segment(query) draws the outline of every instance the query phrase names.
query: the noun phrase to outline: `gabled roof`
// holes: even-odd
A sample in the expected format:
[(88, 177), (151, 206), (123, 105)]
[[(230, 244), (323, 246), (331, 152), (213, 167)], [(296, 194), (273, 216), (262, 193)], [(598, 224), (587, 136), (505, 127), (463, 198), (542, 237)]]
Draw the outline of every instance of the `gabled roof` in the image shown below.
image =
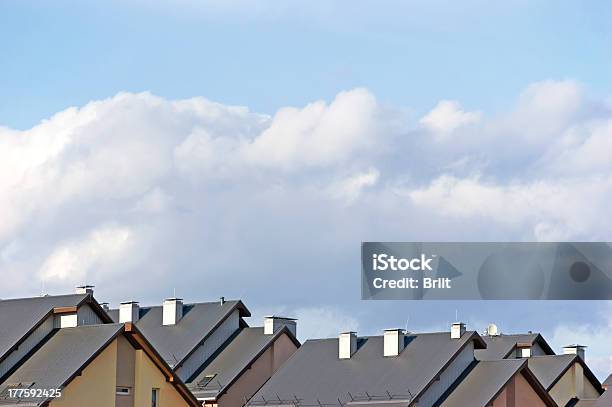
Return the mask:
[[(187, 304), (183, 305), (183, 316), (176, 325), (166, 326), (162, 324), (163, 306), (141, 307), (139, 320), (134, 324), (153, 345), (169, 365), (176, 369), (233, 311), (238, 309), (241, 316), (250, 316), (250, 313), (241, 301), (226, 301), (222, 304), (217, 302)], [(109, 314), (115, 322), (119, 322), (119, 310), (110, 310)]]
[(603, 392), (601, 385), (596, 377), (584, 362), (578, 355), (568, 354), (570, 355), (560, 355), (538, 356), (528, 358), (528, 364), (530, 369), (545, 389), (549, 391), (568, 370), (572, 367), (574, 363), (578, 363), (582, 366), (586, 377), (600, 394)]
[[(245, 327), (234, 337), (229, 339), (227, 344), (213, 359), (201, 372), (191, 379), (187, 380), (189, 388), (198, 399), (219, 397), (256, 361), (280, 336), (285, 335), (291, 339), (298, 348), (301, 344), (286, 327), (277, 331), (272, 335), (265, 335), (263, 327)], [(206, 378), (214, 375), (211, 381)]]
[(607, 388), (611, 388), (612, 386), (612, 375), (611, 373), (605, 381), (604, 381), (602, 385)]
[(513, 334), (509, 335), (503, 334), (492, 336), (486, 335), (481, 338), (488, 344), (486, 349), (479, 350), (475, 353), (477, 359), (482, 361), (503, 359), (509, 356), (518, 344), (539, 344), (546, 354), (552, 355), (556, 354), (543, 337), (537, 333), (529, 333), (527, 334)]
[[(142, 349), (153, 361), (189, 404), (193, 406), (199, 405), (178, 377), (173, 374), (171, 369), (154, 350), (143, 336), (130, 324), (105, 324), (101, 325), (90, 325), (60, 329), (46, 342), (12, 374), (7, 379), (0, 388), (0, 394), (9, 387), (17, 385), (21, 388), (49, 389), (64, 388), (88, 366), (119, 335), (124, 334), (136, 349)], [(19, 405), (30, 402), (34, 405), (45, 405), (51, 399), (43, 398), (19, 399)], [(8, 394), (4, 394), (4, 398), (0, 400), (0, 404), (14, 404), (15, 400), (8, 400)]]
[(104, 322), (112, 322), (108, 316), (90, 294), (73, 294), (69, 295), (46, 296), (16, 299), (0, 300), (0, 362), (15, 348), (55, 310), (62, 312), (74, 309), (74, 311), (84, 303), (89, 303)]
[(449, 332), (440, 333), (412, 334), (405, 335), (405, 349), (397, 357), (383, 357), (383, 336), (362, 337), (358, 339), (358, 349), (351, 358), (342, 360), (338, 358), (338, 338), (309, 340), (300, 347), (252, 398), (249, 405), (265, 404), (277, 405), (291, 403), (297, 398), (306, 405), (333, 404), (353, 402), (360, 399), (382, 397), (389, 402), (402, 399), (408, 401), (402, 405), (409, 405), (412, 400), (416, 400), (436, 379), (441, 371), (448, 366), (465, 346), (472, 341), (478, 347), (483, 347), (484, 343), (476, 332), (467, 332), (459, 339), (451, 339)]
[(440, 405), (442, 407), (484, 407), (490, 405), (495, 399), (504, 389), (510, 380), (518, 374), (523, 373), (527, 379), (531, 382), (534, 389), (548, 406), (556, 406), (555, 402), (552, 400), (546, 391), (528, 371), (527, 366), (527, 361), (524, 359), (504, 359), (495, 361), (483, 361), (477, 362), (475, 366), (460, 382)]

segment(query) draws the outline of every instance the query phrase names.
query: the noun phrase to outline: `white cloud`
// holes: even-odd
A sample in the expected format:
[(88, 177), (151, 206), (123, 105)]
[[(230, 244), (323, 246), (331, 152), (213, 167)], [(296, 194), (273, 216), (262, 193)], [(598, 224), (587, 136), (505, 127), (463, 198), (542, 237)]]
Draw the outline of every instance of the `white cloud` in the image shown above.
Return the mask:
[(587, 323), (571, 325), (566, 324), (560, 325), (555, 329), (553, 335), (550, 339), (551, 344), (558, 350), (567, 345), (572, 344), (580, 344), (588, 347), (586, 353), (586, 359), (587, 363), (592, 370), (598, 374), (600, 380), (604, 380), (612, 371), (612, 356), (610, 352), (610, 338), (612, 338), (612, 305), (608, 304), (605, 308), (605, 312), (597, 316), (600, 322), (598, 323)]
[(95, 229), (85, 236), (59, 244), (43, 263), (40, 272), (40, 278), (46, 281), (68, 280), (71, 284), (82, 282), (93, 277), (92, 273), (100, 269), (108, 269), (116, 266), (134, 247), (134, 232), (128, 228), (115, 225), (108, 225)]
[[(302, 107), (284, 107), (272, 115), (255, 113), (244, 107), (226, 106), (200, 98), (172, 101), (146, 93), (126, 93), (64, 110), (25, 132), (0, 127), (0, 277), (12, 285), (0, 285), (0, 297), (36, 294), (42, 280), (58, 293), (85, 279), (96, 284), (101, 297), (113, 301), (135, 298), (159, 300), (176, 286), (187, 298), (258, 297), (262, 303), (285, 303), (301, 317), (300, 330), (310, 336), (334, 336), (342, 329), (358, 329), (359, 318), (331, 306), (312, 308), (312, 304), (343, 303), (338, 287), (358, 295), (358, 283), (354, 281), (359, 242), (367, 240), (533, 240), (609, 240), (612, 223), (608, 214), (612, 193), (612, 169), (609, 158), (612, 114), (607, 100), (588, 100), (576, 82), (548, 81), (528, 87), (511, 110), (492, 117), (462, 110), (458, 103), (443, 102), (419, 123), (407, 123), (403, 107), (389, 108), (363, 88), (339, 93), (332, 101), (317, 101)], [(585, 328), (599, 344), (606, 339)], [(430, 131), (444, 131), (444, 143)]]
[(469, 112), (461, 110), (460, 104), (455, 101), (443, 100), (438, 103), (433, 109), (420, 120), (420, 123), (425, 127), (435, 133), (444, 135), (452, 132), (461, 127), (479, 122), (482, 116), (480, 112)]

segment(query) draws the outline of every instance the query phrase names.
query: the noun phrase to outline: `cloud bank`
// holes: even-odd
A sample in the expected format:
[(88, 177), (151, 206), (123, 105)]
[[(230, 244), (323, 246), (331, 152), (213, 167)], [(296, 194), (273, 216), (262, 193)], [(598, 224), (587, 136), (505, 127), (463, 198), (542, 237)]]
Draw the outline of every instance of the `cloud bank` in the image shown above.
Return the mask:
[(575, 81), (549, 81), (529, 85), (506, 111), (493, 114), (467, 110), (457, 101), (442, 101), (419, 117), (410, 117), (403, 106), (387, 106), (365, 88), (340, 92), (332, 101), (315, 101), (305, 106), (280, 108), (274, 115), (251, 112), (247, 107), (222, 105), (202, 98), (169, 100), (147, 93), (126, 93), (64, 110), (25, 131), (0, 127), (0, 278), (12, 284), (0, 287), (0, 297), (44, 291), (65, 291), (82, 282), (94, 282), (111, 301), (169, 295), (174, 289), (196, 298), (249, 295), (270, 302), (292, 304), (309, 319), (342, 320), (335, 310), (311, 308), (313, 303), (337, 303), (338, 286), (358, 296), (358, 243), (366, 240), (610, 240), (609, 204), (612, 200), (612, 106), (605, 100), (591, 99)]

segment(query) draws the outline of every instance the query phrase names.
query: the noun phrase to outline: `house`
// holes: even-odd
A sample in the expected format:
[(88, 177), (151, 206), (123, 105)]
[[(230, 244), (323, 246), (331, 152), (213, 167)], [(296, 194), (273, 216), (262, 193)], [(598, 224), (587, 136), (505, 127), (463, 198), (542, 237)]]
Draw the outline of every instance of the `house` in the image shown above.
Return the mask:
[(494, 330), (489, 329), (488, 334), (481, 337), (487, 345), (486, 349), (476, 350), (475, 354), (477, 359), (482, 361), (535, 356), (550, 355), (556, 354), (551, 347), (541, 335), (537, 333), (517, 334), (513, 334), (509, 335), (498, 333), (496, 329)]
[(113, 322), (93, 297), (93, 286), (88, 286), (77, 287), (77, 293), (70, 295), (46, 296), (27, 298), (0, 300), (0, 384), (17, 368), (20, 363), (55, 331), (60, 328)]
[(187, 385), (195, 396), (201, 401), (210, 406), (229, 407), (238, 407), (243, 406), (298, 348), (300, 344), (295, 336), (295, 321), (287, 318), (273, 316), (265, 318), (263, 327), (243, 327), (219, 349), (204, 368), (187, 381)]
[[(67, 407), (145, 407), (198, 406), (199, 404), (172, 370), (163, 360), (146, 339), (132, 324), (106, 324), (71, 327), (58, 330), (18, 368), (7, 378), (0, 391), (0, 405)], [(26, 392), (16, 393), (20, 389), (26, 389), (35, 394)]]
[[(568, 353), (568, 354), (549, 356), (540, 356), (529, 358), (528, 363), (529, 368), (558, 405), (563, 406), (582, 400), (598, 399), (603, 390), (598, 380), (585, 363), (583, 357), (577, 354)], [(564, 352), (570, 352), (567, 347)]]
[(388, 407), (403, 406), (433, 406), (446, 391), (475, 361), (474, 350), (486, 347), (481, 337), (475, 332), (466, 331), (464, 324), (458, 323), (451, 326), (451, 332), (416, 334), (406, 333), (400, 329), (385, 330), (381, 336), (358, 337), (354, 332), (341, 333), (338, 338), (307, 340), (248, 402), (249, 406), (276, 406), (299, 405), (309, 406), (332, 405), (384, 405)]
[(471, 370), (453, 386), (449, 390), (447, 396), (436, 406), (445, 407), (520, 407), (524, 406), (537, 407), (556, 407), (557, 405), (529, 369), (527, 359), (503, 359), (494, 361), (477, 361)]
[(130, 301), (122, 303), (118, 309), (110, 310), (109, 314), (114, 321), (122, 323), (131, 322), (139, 329), (183, 381), (192, 377), (223, 344), (243, 327), (248, 326), (242, 318), (250, 316), (250, 312), (241, 301), (226, 301), (222, 297), (221, 301), (212, 302), (185, 304), (181, 298), (169, 298), (164, 300), (162, 306), (140, 307), (138, 302)]

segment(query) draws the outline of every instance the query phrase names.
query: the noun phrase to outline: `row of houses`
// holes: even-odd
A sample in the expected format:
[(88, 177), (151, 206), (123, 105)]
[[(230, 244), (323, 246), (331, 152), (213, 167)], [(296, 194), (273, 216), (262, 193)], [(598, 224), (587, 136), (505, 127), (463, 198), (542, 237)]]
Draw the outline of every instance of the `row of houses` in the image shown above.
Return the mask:
[(578, 345), (567, 346), (558, 356), (540, 334), (506, 335), (492, 329), (482, 335), (457, 322), (445, 332), (415, 334), (399, 329), (389, 329), (376, 336), (360, 336), (354, 332), (344, 332), (333, 338), (307, 340), (303, 345), (296, 339), (296, 323), (294, 319), (275, 316), (266, 317), (260, 327), (250, 327), (246, 320), (252, 314), (240, 300), (185, 304), (181, 298), (167, 298), (161, 305), (145, 307), (134, 301), (123, 302), (114, 310), (94, 299), (92, 286), (81, 286), (75, 294), (0, 300), (0, 406), (157, 407), (184, 406), (229, 407), (326, 407), (372, 407), (573, 406), (612, 406), (612, 391), (605, 391), (611, 380), (600, 383), (585, 362), (585, 347)]

